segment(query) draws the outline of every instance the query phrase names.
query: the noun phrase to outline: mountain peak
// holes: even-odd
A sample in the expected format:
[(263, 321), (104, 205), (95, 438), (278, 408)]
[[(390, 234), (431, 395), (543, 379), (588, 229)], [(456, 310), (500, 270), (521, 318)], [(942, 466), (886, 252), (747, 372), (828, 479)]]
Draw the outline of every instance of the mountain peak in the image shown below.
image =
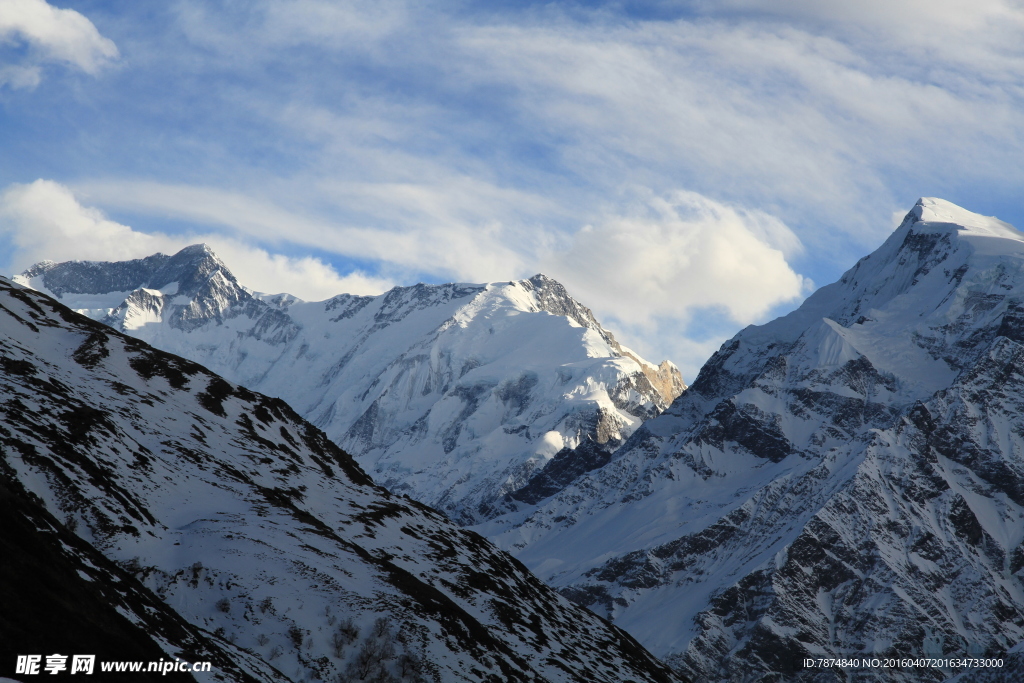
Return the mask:
[(171, 256), (159, 252), (145, 258), (116, 262), (75, 260), (58, 263), (50, 260), (40, 261), (13, 278), (16, 282), (48, 293), (62, 300), (67, 295), (96, 295), (111, 292), (130, 292), (140, 288), (162, 290), (172, 283), (177, 282), (181, 291), (198, 289), (216, 271), (221, 271), (228, 282), (235, 283), (235, 278), (208, 244), (194, 244), (180, 250)]
[[(166, 316), (174, 327), (189, 329), (208, 320), (220, 321), (243, 312), (252, 300), (208, 244), (188, 245), (171, 256), (160, 253), (139, 259), (115, 262), (95, 261), (39, 262), (13, 278), (15, 282), (53, 296), (72, 309), (123, 331), (137, 325), (144, 325)], [(261, 311), (248, 311), (254, 315)]]
[[(914, 319), (923, 311), (932, 311), (952, 301), (951, 293), (969, 283), (979, 291), (985, 289), (985, 273), (993, 268), (1001, 272), (1008, 260), (1024, 258), (1024, 234), (999, 219), (974, 213), (945, 200), (925, 196), (917, 201), (902, 223), (878, 249), (861, 259), (836, 282), (817, 290), (795, 312), (762, 326), (768, 334), (798, 335), (815, 320), (829, 318), (847, 327), (863, 316), (872, 317), (869, 310), (887, 307), (898, 298), (913, 294), (900, 305), (915, 310)], [(1016, 283), (1013, 288), (1024, 289), (1024, 283)], [(779, 331), (790, 326), (788, 334)]]
[(20, 284), (48, 293), (61, 300), (68, 294), (96, 295), (114, 291), (127, 292), (145, 285), (148, 279), (172, 257), (159, 253), (145, 258), (113, 263), (107, 262), (75, 260), (58, 263), (51, 261), (42, 261), (32, 266), (13, 279)]
[[(692, 386), (661, 415), (645, 423), (607, 460), (555, 457), (541, 486), (578, 463), (573, 480), (511, 524), (481, 527), (567, 596), (620, 624), (694, 680), (812, 680), (793, 671), (788, 663), (834, 653), (1004, 651), (1022, 641), (1024, 598), (1006, 598), (1001, 585), (1019, 585), (1024, 556), (1020, 533), (1024, 492), (1021, 405), (1024, 392), (1024, 237), (1010, 226), (939, 199), (922, 198), (882, 246), (782, 318), (740, 331), (707, 362)], [(914, 671), (892, 680), (921, 680)], [(919, 628), (921, 614), (927, 615), (929, 632)]]
[(591, 310), (574, 299), (561, 283), (543, 274), (540, 273), (522, 282), (524, 286), (532, 289), (538, 305), (541, 309), (556, 315), (568, 317), (581, 326), (593, 329), (602, 334), (610, 344), (615, 344), (610, 334), (602, 328)]
[(187, 246), (181, 249), (177, 254), (201, 254), (215, 256), (213, 249), (207, 243), (199, 243)]
[(227, 267), (207, 244), (196, 244), (185, 247), (169, 258), (160, 268), (151, 273), (148, 288), (161, 289), (173, 282), (179, 282), (179, 292), (193, 295), (203, 287), (215, 272), (221, 272), (226, 280), (237, 287), (237, 281)]
[(994, 217), (986, 216), (972, 212), (946, 200), (932, 197), (922, 197), (917, 201), (905, 220), (911, 224), (924, 223), (932, 230), (954, 227), (960, 232), (1024, 241), (1024, 235), (1009, 224)]

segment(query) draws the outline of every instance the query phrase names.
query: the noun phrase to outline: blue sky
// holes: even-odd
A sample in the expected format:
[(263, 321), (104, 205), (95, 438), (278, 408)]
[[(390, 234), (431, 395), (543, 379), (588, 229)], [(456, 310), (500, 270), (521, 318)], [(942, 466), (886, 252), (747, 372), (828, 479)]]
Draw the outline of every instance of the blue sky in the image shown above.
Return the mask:
[(561, 280), (629, 345), (655, 361), (669, 357), (692, 379), (702, 361), (739, 327), (783, 313), (878, 245), (919, 196), (937, 196), (1024, 228), (1024, 8), (1006, 0), (722, 1), (547, 2), (173, 1), (168, 2), (0, 0), (0, 272), (15, 272), (38, 260), (131, 258), (207, 240), (249, 287), (319, 299), (343, 291), (370, 293), (419, 281), (501, 281), (544, 272)]

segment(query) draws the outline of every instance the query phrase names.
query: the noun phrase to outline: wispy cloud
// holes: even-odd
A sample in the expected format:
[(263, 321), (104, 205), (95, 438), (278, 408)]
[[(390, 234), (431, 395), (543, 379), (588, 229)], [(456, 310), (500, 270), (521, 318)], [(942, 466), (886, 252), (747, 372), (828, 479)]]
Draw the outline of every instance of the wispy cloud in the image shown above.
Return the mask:
[[(665, 194), (681, 187), (724, 201), (761, 208), (782, 217), (810, 245), (833, 253), (853, 243), (864, 249), (884, 237), (888, 215), (922, 194), (950, 194), (963, 186), (966, 168), (972, 181), (1008, 188), (1024, 180), (1024, 162), (1006, 142), (1024, 139), (1024, 15), (1019, 6), (998, 0), (985, 0), (968, 19), (960, 2), (941, 2), (927, 10), (915, 0), (859, 4), (786, 2), (677, 3), (690, 11), (670, 20), (624, 20), (613, 11), (541, 9), (473, 16), (450, 15), (434, 6), (342, 4), (264, 0), (228, 14), (213, 12), (200, 3), (183, 4), (188, 37), (236, 68), (289, 65), (297, 80), (279, 98), (232, 89), (231, 106), (253, 110), (314, 147), (308, 167), (333, 178), (409, 188), (421, 178), (464, 175), (498, 186), (532, 191), (566, 210), (543, 220), (569, 232), (600, 216), (579, 215), (595, 201), (635, 183)], [(314, 53), (329, 67), (318, 73), (307, 68)]]
[(917, 184), (951, 184), (954, 167), (1002, 180), (1009, 175), (1024, 180), (1024, 162), (998, 139), (1020, 139), (1024, 131), (1019, 91), (1009, 91), (997, 81), (1015, 60), (995, 60), (990, 69), (979, 59), (975, 71), (986, 71), (992, 81), (963, 82), (948, 63), (911, 60), (895, 68), (885, 61), (908, 57), (900, 44), (888, 45), (888, 52), (872, 55), (861, 44), (777, 23), (679, 20), (598, 26), (582, 25), (472, 27), (463, 32), (468, 78), (515, 83), (520, 93), (518, 103), (563, 138), (563, 158), (602, 185), (614, 177), (638, 177), (653, 187), (683, 183), (691, 189), (756, 206), (771, 207), (796, 224), (809, 243), (827, 244), (830, 235), (816, 230), (822, 219), (853, 236), (874, 242), (882, 235), (887, 223), (880, 220), (908, 183), (893, 171), (906, 170)]
[(30, 184), (9, 186), (0, 195), (0, 232), (5, 232), (16, 248), (12, 260), (1, 265), (10, 273), (16, 273), (41, 260), (97, 260), (110, 261), (140, 258), (158, 252), (173, 253), (190, 244), (204, 242), (209, 244), (244, 285), (267, 293), (288, 292), (308, 300), (321, 300), (342, 292), (376, 294), (393, 286), (394, 282), (357, 271), (341, 276), (330, 266), (317, 259), (309, 257), (288, 257), (218, 233), (165, 234), (157, 232), (141, 232), (111, 220), (96, 208), (82, 205), (67, 187), (51, 181), (38, 180)]
[[(838, 0), (726, 0), (699, 0), (689, 4), (709, 14), (722, 14), (730, 11), (753, 12), (796, 20), (824, 22), (841, 30), (848, 30), (850, 26), (865, 26), (885, 31), (887, 37), (897, 36), (904, 42), (934, 38), (936, 30), (945, 33), (976, 33), (980, 30), (988, 30), (1005, 21), (1020, 22), (1022, 11), (1020, 5), (1012, 0), (978, 0), (969, 4), (958, 0), (862, 0), (856, 4)], [(978, 36), (985, 42), (991, 42), (993, 37)]]
[(90, 15), (124, 52), (124, 66), (79, 97), (33, 104), (48, 89), (22, 90), (17, 123), (36, 136), (16, 144), (49, 163), (26, 178), (0, 165), (4, 184), (50, 176), (72, 190), (80, 208), (96, 207), (135, 225), (127, 243), (169, 218), (195, 226), (190, 231), (279, 254), (311, 253), (386, 281), (505, 280), (542, 271), (565, 280), (576, 295), (656, 356), (700, 355), (742, 323), (757, 321), (798, 300), (810, 278), (825, 283), (886, 237), (893, 212), (904, 213), (919, 195), (939, 195), (985, 213), (1018, 211), (1024, 164), (1024, 8), (1009, 0), (980, 0), (968, 7), (957, 0), (871, 0), (861, 3), (742, 0), (508, 4), (277, 0), (231, 3), (180, 0), (149, 12), (95, 3)]
[[(440, 182), (435, 185), (333, 183), (324, 188), (335, 201), (346, 202), (349, 213), (363, 211), (377, 220), (363, 225), (330, 220), (297, 210), (291, 210), (261, 198), (209, 188), (140, 182), (87, 182), (76, 186), (86, 199), (104, 206), (181, 218), (198, 224), (229, 229), (232, 234), (279, 246), (283, 244), (301, 245), (350, 257), (375, 261), (387, 269), (416, 273), (432, 273), (446, 278), (477, 281), (506, 278), (508, 273), (522, 272), (532, 245), (518, 243), (497, 218), (517, 194), (502, 198), (502, 191), (468, 179), (459, 179), (461, 193)], [(495, 196), (502, 199), (493, 202), (489, 214), (480, 205)], [(544, 243), (544, 236), (537, 233), (535, 242)]]
[(112, 41), (102, 36), (90, 20), (75, 10), (55, 8), (43, 0), (0, 0), (0, 44), (23, 42), (27, 47), (26, 54), (15, 63), (0, 66), (0, 84), (17, 88), (36, 87), (42, 78), (42, 65), (53, 62), (68, 64), (94, 76), (103, 67), (118, 57), (118, 49)]

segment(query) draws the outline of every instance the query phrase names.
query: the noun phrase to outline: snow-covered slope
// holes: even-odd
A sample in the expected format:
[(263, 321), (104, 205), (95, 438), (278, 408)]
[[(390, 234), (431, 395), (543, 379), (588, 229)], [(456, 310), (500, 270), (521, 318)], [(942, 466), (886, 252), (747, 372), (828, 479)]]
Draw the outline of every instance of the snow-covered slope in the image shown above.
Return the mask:
[[(0, 460), (0, 517), (3, 521), (0, 547), (0, 674), (15, 674), (18, 656), (87, 653), (95, 656), (93, 677), (102, 681), (102, 663), (113, 661), (157, 662), (172, 653), (190, 663), (209, 662), (212, 671), (200, 675), (201, 680), (284, 683), (287, 679), (261, 660), (215, 637), (185, 620), (130, 574), (70, 531), (12, 478), (4, 460)], [(132, 673), (132, 681), (166, 681), (163, 671)], [(187, 674), (175, 673), (174, 678), (195, 680)], [(0, 683), (13, 680), (0, 677)]]
[(197, 244), (172, 256), (158, 255), (130, 262), (43, 262), (14, 279), (51, 295), (70, 307), (162, 349), (187, 357), (246, 387), (283, 398), (348, 451), (384, 485), (439, 508), (461, 522), (477, 521), (518, 504), (506, 495), (522, 487), (559, 451), (593, 440), (607, 454), (645, 420), (658, 414), (685, 388), (677, 369), (667, 361), (656, 367), (622, 346), (558, 283), (542, 275), (522, 281), (481, 285), (453, 284), (399, 287), (377, 297), (341, 295), (324, 302), (306, 303), (287, 295), (250, 295), (206, 246)]
[[(455, 526), (437, 512), (373, 484), (351, 458), (282, 402), (231, 384), (194, 363), (157, 350), (70, 311), (48, 297), (0, 279), (0, 504), (20, 521), (0, 530), (0, 547), (15, 548), (19, 565), (4, 557), (2, 596), (16, 595), (39, 577), (10, 577), (11, 568), (39, 566), (28, 554), (60, 558), (51, 574), (64, 582), (71, 573), (97, 585), (83, 599), (82, 608), (99, 593), (125, 618), (148, 630), (163, 656), (178, 655), (192, 637), (194, 650), (236, 672), (232, 680), (304, 680), (559, 681), (669, 681), (669, 672), (623, 632), (557, 595), (511, 558), (474, 533)], [(123, 579), (90, 554), (93, 548), (136, 578), (127, 586), (115, 587)], [(60, 614), (33, 611), (19, 617), (60, 630)], [(155, 595), (190, 624), (185, 629), (174, 613), (146, 603)]]
[[(803, 657), (1002, 653), (1024, 640), (1024, 246), (1024, 235), (998, 220), (973, 214), (941, 200), (923, 198), (881, 247), (786, 317), (741, 331), (714, 355), (691, 386), (665, 413), (640, 427), (610, 461), (536, 506), (477, 526), (572, 599), (614, 619), (659, 656), (669, 656), (681, 670), (701, 680), (861, 680), (846, 673), (804, 670)], [(886, 680), (941, 680), (953, 671), (909, 669), (879, 673)]]

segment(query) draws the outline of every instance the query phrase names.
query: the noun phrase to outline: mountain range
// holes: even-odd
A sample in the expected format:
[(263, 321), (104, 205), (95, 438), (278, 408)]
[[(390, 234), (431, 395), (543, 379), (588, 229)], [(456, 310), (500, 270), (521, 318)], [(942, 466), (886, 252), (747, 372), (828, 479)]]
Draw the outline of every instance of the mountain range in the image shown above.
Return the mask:
[[(318, 304), (245, 290), (205, 246), (122, 263), (39, 263), (16, 279), (115, 329), (201, 363), (241, 386), (283, 398), (339, 445), (406, 506), (425, 502), (508, 551), (562, 596), (621, 626), (685, 679), (704, 682), (1017, 680), (1024, 675), (1024, 295), (1024, 236), (1008, 225), (937, 199), (921, 199), (881, 247), (783, 318), (742, 330), (714, 354), (688, 389), (670, 362), (655, 366), (621, 345), (559, 284), (543, 276), (509, 283), (416, 285), (373, 297), (342, 295)], [(951, 666), (823, 669), (803, 666), (806, 658), (1004, 657), (1001, 670), (964, 670)]]
[(379, 296), (340, 295), (324, 302), (306, 303), (288, 294), (264, 295), (246, 290), (208, 247), (195, 244), (170, 257), (162, 254), (127, 262), (43, 262), (16, 277), (16, 281), (50, 295), (75, 310), (162, 349), (190, 359), (245, 387), (284, 399), (352, 455), (382, 484), (438, 508), (461, 523), (480, 521), (518, 506), (514, 493), (526, 485), (562, 450), (590, 443), (600, 462), (644, 421), (664, 410), (686, 387), (676, 367), (667, 361), (655, 366), (623, 346), (557, 282), (542, 275), (516, 282), (401, 286)]
[[(870, 672), (825, 673), (801, 667), (804, 658), (1003, 655), (1024, 641), (1024, 235), (1007, 225), (936, 199), (922, 199), (878, 250), (862, 259), (837, 282), (816, 291), (797, 310), (768, 324), (746, 328), (722, 346), (668, 410), (641, 426), (602, 468), (585, 474), (540, 505), (477, 527), (566, 595), (629, 630), (652, 651), (697, 680), (872, 680)], [(945, 680), (954, 670), (895, 669), (881, 680)]]
[(71, 311), (53, 299), (0, 278), (0, 502), (4, 510), (0, 635), (5, 674), (17, 655), (92, 652), (104, 660), (180, 658), (214, 664), (209, 680), (254, 681), (608, 681), (672, 681), (674, 675), (624, 632), (555, 593), (504, 552), (430, 508), (376, 485), (351, 457), (283, 402), (231, 383), (192, 362), (161, 351)]

